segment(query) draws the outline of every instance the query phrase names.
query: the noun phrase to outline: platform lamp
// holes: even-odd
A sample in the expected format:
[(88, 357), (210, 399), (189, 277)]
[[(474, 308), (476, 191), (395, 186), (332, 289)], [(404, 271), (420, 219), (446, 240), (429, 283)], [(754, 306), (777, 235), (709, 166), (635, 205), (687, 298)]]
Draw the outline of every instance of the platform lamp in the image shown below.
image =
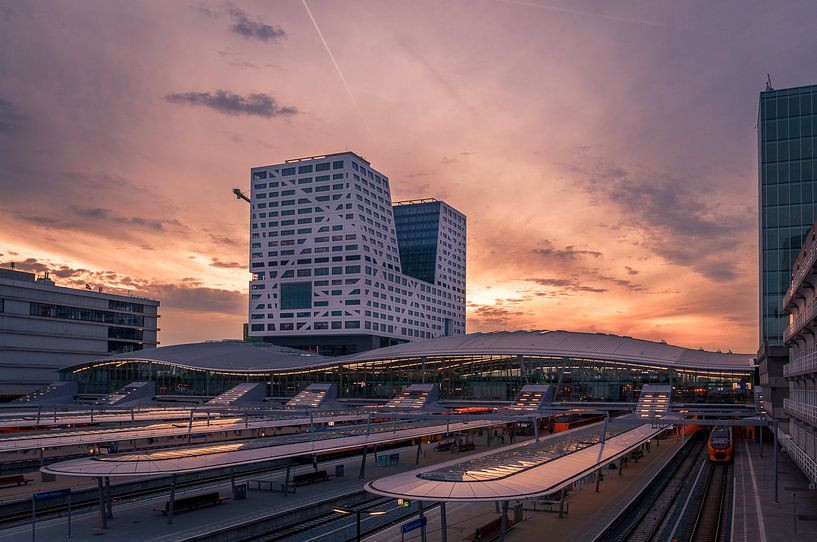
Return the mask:
[(330, 510), (336, 513), (343, 515), (350, 515), (355, 514), (356, 518), (356, 542), (361, 542), (361, 515), (364, 514), (371, 516), (378, 516), (387, 514), (387, 511), (372, 511), (361, 509), (354, 509), (343, 507), (335, 507)]

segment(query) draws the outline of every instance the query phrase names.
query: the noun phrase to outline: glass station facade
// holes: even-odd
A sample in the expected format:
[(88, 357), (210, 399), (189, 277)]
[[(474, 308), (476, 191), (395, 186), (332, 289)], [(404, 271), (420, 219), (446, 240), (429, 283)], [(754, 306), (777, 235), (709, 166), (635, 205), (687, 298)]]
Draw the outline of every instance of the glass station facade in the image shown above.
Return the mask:
[(525, 384), (557, 384), (556, 401), (634, 402), (642, 384), (669, 384), (673, 386), (673, 402), (741, 403), (752, 401), (753, 370), (685, 369), (639, 363), (611, 362), (577, 358), (507, 355), (446, 355), (358, 362), (346, 362), (307, 366), (298, 369), (252, 372), (192, 368), (165, 362), (141, 360), (101, 360), (92, 364), (62, 369), (61, 380), (77, 381), (80, 394), (97, 394), (110, 393), (135, 381), (155, 381), (158, 395), (215, 396), (243, 382), (267, 382), (270, 397), (292, 397), (311, 383), (336, 383), (341, 398), (370, 399), (388, 399), (398, 394), (404, 387), (414, 383), (438, 383), (441, 400), (510, 401)]

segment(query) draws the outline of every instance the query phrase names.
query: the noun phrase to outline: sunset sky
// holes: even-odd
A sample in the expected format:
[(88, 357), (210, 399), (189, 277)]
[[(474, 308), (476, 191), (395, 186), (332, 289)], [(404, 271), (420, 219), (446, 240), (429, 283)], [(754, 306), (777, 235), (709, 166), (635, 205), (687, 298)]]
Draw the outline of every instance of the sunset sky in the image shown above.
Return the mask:
[(390, 177), (396, 200), (437, 196), (468, 215), (468, 330), (555, 329), (610, 332), (694, 347), (750, 352), (757, 351), (757, 101), (768, 71), (778, 89), (817, 82), (814, 2), (455, 0), (410, 1), (362, 0), (25, 2), (0, 0), (0, 265), (50, 273), (59, 285), (127, 288), (161, 300), (161, 344), (240, 336), (246, 317), (248, 205), (230, 194), (233, 187), (248, 189), (249, 167), (352, 149)]

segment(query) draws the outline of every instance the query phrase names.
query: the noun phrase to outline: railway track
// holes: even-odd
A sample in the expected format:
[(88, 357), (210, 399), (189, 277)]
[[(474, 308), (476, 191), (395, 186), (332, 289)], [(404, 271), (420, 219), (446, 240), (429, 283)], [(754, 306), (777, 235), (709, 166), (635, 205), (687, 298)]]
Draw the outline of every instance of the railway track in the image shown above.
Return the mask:
[[(308, 520), (302, 520), (290, 525), (276, 529), (262, 535), (243, 540), (243, 542), (273, 542), (296, 539), (300, 539), (309, 532), (315, 530), (328, 527), (335, 523), (341, 524), (347, 522), (350, 517), (354, 520), (354, 515), (344, 516), (332, 511), (328, 511)], [(355, 508), (372, 508), (393, 502), (393, 499), (382, 497), (370, 496), (372, 497), (355, 505)]]
[(603, 532), (596, 537), (594, 542), (619, 542), (662, 541), (668, 537), (666, 531), (669, 517), (680, 501), (679, 497), (684, 487), (689, 485), (689, 480), (695, 469), (703, 460), (706, 450), (706, 440), (703, 434), (697, 432), (680, 448), (664, 467), (647, 485), (643, 490), (607, 527)]
[(698, 511), (690, 540), (694, 542), (726, 542), (727, 537), (723, 519), (725, 506), (727, 502), (729, 474), (729, 465), (720, 463), (712, 464), (707, 478), (704, 495)]
[(695, 466), (699, 464), (706, 450), (705, 441), (699, 438), (676, 468), (669, 480), (649, 506), (645, 508), (635, 521), (617, 540), (629, 542), (647, 542), (658, 540), (659, 531), (663, 526), (668, 515), (677, 500), (682, 488), (694, 471)]

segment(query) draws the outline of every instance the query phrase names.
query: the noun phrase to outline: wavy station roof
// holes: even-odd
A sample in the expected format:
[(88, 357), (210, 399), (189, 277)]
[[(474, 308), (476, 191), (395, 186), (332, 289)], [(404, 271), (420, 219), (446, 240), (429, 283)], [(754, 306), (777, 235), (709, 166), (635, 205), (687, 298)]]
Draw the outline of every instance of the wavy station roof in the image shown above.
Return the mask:
[(754, 356), (750, 354), (738, 354), (689, 349), (668, 344), (603, 333), (587, 333), (563, 331), (517, 331), (505, 332), (476, 333), (408, 343), (347, 356), (332, 358), (266, 343), (252, 343), (236, 341), (218, 341), (170, 346), (117, 355), (68, 367), (69, 370), (79, 370), (102, 364), (141, 361), (165, 363), (197, 369), (247, 373), (302, 369), (326, 365), (384, 361), (421, 357), (505, 355), (539, 356), (623, 362), (691, 369), (742, 371), (752, 371), (754, 366)]

